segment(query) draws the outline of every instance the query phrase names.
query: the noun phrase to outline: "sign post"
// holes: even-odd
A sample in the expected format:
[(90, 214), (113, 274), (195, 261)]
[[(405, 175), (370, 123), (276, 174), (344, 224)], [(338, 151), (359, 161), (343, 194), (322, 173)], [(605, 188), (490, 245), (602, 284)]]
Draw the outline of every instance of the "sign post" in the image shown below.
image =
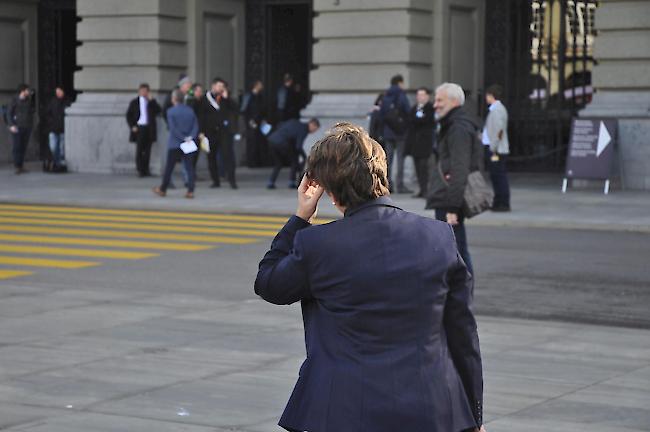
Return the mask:
[(563, 181), (562, 192), (566, 193), (569, 179), (605, 180), (604, 195), (609, 193), (612, 164), (614, 157), (614, 150), (618, 124), (616, 119), (606, 118), (577, 118), (572, 121), (570, 142), (568, 152), (565, 177)]

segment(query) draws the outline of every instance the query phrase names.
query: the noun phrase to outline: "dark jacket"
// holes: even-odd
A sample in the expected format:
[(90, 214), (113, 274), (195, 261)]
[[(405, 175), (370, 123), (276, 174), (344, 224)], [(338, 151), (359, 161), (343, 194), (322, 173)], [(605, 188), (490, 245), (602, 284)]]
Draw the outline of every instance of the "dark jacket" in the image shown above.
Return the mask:
[(483, 169), (484, 150), (478, 136), (480, 127), (476, 120), (469, 116), (461, 106), (453, 109), (444, 117), (440, 121), (440, 128), (437, 141), (439, 164), (439, 174), (442, 178), (437, 189), (432, 192), (427, 201), (427, 208), (441, 209), (453, 213), (460, 214), (463, 205), (465, 189), (470, 172)]
[[(161, 112), (160, 106), (156, 100), (152, 98), (147, 105), (148, 129), (150, 138), (152, 142), (157, 140), (157, 125), (156, 118)], [(129, 142), (136, 142), (136, 135), (131, 129), (136, 126), (140, 116), (140, 111), (139, 96), (131, 101), (127, 110), (126, 117), (127, 122), (130, 129), (130, 135)]]
[(49, 103), (46, 109), (46, 118), (47, 132), (53, 132), (59, 134), (64, 132), (65, 107), (69, 106), (69, 102), (65, 98), (61, 99), (55, 96)]
[(240, 112), (245, 118), (247, 126), (251, 128), (257, 128), (261, 122), (265, 118), (264, 99), (262, 93), (255, 94), (249, 91), (243, 97)]
[[(198, 110), (198, 119), (200, 132), (205, 134), (211, 141), (217, 140), (217, 142), (237, 132), (237, 108), (235, 102), (227, 98), (219, 98), (207, 93), (201, 100)], [(209, 94), (219, 107), (218, 110), (210, 103)]]
[(457, 251), (453, 233), (449, 225), (404, 211), (394, 206), (390, 198), (382, 197), (346, 211), (344, 219), (314, 227), (298, 217), (293, 216), (276, 237), (260, 265), (254, 291), (270, 303), (285, 304), (301, 301), (305, 332), (306, 358), (300, 370), (298, 380), (279, 424), (288, 430), (318, 432), (349, 431), (396, 432), (454, 432), (476, 427), (482, 424), (482, 369), (476, 323), (468, 304), (472, 280)]
[(370, 137), (377, 141), (380, 145), (384, 146), (384, 142), (383, 131), (384, 127), (379, 110), (375, 110), (369, 113), (369, 121), (368, 132)]
[(431, 156), (433, 150), (434, 142), (435, 118), (433, 104), (427, 103), (419, 110), (417, 104), (412, 107), (409, 113), (409, 128), (407, 136), (406, 154), (410, 154), (417, 159), (425, 159)]
[(273, 146), (278, 148), (291, 149), (292, 144), (296, 149), (301, 149), (305, 139), (309, 133), (308, 124), (296, 119), (291, 119), (278, 125), (277, 129), (268, 136), (268, 142)]
[(305, 105), (305, 101), (302, 93), (297, 91), (292, 87), (287, 87), (283, 85), (278, 88), (276, 98), (277, 96), (277, 112), (279, 121), (286, 121), (290, 119), (300, 119), (300, 112)]
[[(404, 116), (408, 115), (410, 108), (409, 102), (405, 92), (397, 85), (392, 85), (386, 92), (383, 99), (380, 111), (382, 122), (386, 115), (390, 110), (395, 108), (399, 109)], [(399, 135), (384, 123), (384, 132), (383, 136), (385, 140), (390, 140), (403, 138), (404, 134)]]
[(8, 113), (9, 126), (16, 126), (22, 128), (31, 128), (33, 124), (35, 110), (34, 99), (33, 97), (28, 97), (24, 99), (20, 99), (17, 95), (12, 100), (9, 107), (9, 115)]
[(180, 104), (171, 107), (167, 112), (167, 123), (169, 127), (168, 149), (175, 149), (180, 148), (180, 144), (188, 137), (197, 138), (199, 131), (198, 122), (193, 109), (185, 104)]

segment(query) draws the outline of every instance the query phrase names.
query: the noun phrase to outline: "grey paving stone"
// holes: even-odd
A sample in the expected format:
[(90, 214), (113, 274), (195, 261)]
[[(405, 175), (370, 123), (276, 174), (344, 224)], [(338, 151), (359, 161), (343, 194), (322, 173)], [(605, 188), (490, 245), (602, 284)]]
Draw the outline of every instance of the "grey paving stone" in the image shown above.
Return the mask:
[[(287, 376), (287, 372), (276, 372), (268, 368), (252, 373), (236, 373), (210, 379), (183, 384), (95, 406), (92, 410), (100, 412), (129, 415), (141, 415), (167, 421), (179, 421), (178, 413), (180, 409), (187, 411), (188, 416), (180, 418), (184, 421), (217, 427), (233, 426), (246, 429), (246, 425), (252, 425), (267, 421), (280, 415), (293, 385)], [(292, 368), (298, 366), (293, 362)]]
[(17, 427), (24, 424), (48, 418), (55, 418), (61, 415), (65, 415), (66, 411), (63, 409), (58, 410), (41, 407), (37, 407), (8, 403), (0, 403), (0, 430), (5, 430), (14, 426)]
[(72, 412), (64, 416), (49, 419), (7, 429), (8, 431), (41, 432), (154, 432), (222, 432), (222, 430), (211, 427), (199, 426), (174, 422), (162, 422), (151, 419), (110, 415), (94, 413), (76, 413)]

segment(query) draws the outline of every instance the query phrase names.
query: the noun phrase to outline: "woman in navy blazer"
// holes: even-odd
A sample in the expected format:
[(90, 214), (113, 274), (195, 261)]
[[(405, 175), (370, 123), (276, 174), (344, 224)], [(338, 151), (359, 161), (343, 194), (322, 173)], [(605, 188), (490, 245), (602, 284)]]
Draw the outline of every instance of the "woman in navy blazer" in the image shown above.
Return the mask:
[[(308, 170), (299, 187), (297, 212), (278, 234), (260, 264), (254, 292), (273, 304), (288, 304), (301, 301), (305, 330), (306, 356), (293, 392), (279, 423), (285, 430), (317, 432), (448, 432), (482, 430), (482, 369), (476, 323), (469, 304), (472, 280), (457, 250), (450, 225), (400, 210), (389, 198), (385, 153), (379, 144), (370, 138), (362, 128), (341, 122), (313, 147), (308, 160)], [(327, 224), (315, 226), (310, 225), (323, 192), (329, 196), (345, 218)]]

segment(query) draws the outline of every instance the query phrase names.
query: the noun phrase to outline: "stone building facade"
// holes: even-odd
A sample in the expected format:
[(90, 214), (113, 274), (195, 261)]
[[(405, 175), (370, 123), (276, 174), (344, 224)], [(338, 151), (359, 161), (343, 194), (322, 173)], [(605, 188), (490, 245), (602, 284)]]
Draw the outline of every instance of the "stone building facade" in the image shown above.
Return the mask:
[[(132, 172), (134, 156), (124, 118), (125, 109), (140, 82), (148, 82), (159, 99), (172, 88), (181, 72), (205, 84), (215, 75), (227, 79), (236, 93), (242, 92), (254, 78), (266, 81), (269, 104), (283, 73), (291, 70), (312, 97), (301, 115), (319, 117), (326, 126), (342, 119), (365, 123), (367, 113), (378, 93), (386, 88), (391, 75), (401, 73), (410, 91), (422, 86), (433, 87), (445, 81), (459, 82), (467, 91), (469, 110), (482, 115), (482, 90), (491, 83), (502, 84), (515, 114), (513, 135), (521, 137), (520, 169), (560, 170), (565, 152), (567, 118), (580, 115), (620, 118), (619, 144), (623, 184), (632, 189), (650, 189), (650, 27), (650, 2), (642, 0), (603, 0), (599, 2), (563, 0), (83, 0), (75, 0), (77, 48), (72, 77), (78, 95), (66, 115), (67, 158), (71, 170), (105, 172)], [(21, 45), (0, 37), (0, 55), (18, 60), (0, 65), (0, 97), (6, 97), (19, 80), (39, 83), (39, 18), (44, 0), (0, 0), (0, 34), (21, 35)], [(0, 138), (1, 159), (7, 161), (8, 145), (5, 135)], [(541, 72), (542, 56), (534, 51), (547, 48), (548, 68)], [(555, 79), (550, 69), (566, 70), (572, 63), (573, 74), (557, 73)], [(154, 169), (159, 166), (163, 152), (154, 151)], [(159, 150), (166, 136), (161, 121)], [(537, 125), (535, 134), (525, 134), (528, 125)], [(576, 58), (578, 52), (585, 56), (582, 68)], [(557, 56), (565, 60), (558, 66), (553, 63)]]

